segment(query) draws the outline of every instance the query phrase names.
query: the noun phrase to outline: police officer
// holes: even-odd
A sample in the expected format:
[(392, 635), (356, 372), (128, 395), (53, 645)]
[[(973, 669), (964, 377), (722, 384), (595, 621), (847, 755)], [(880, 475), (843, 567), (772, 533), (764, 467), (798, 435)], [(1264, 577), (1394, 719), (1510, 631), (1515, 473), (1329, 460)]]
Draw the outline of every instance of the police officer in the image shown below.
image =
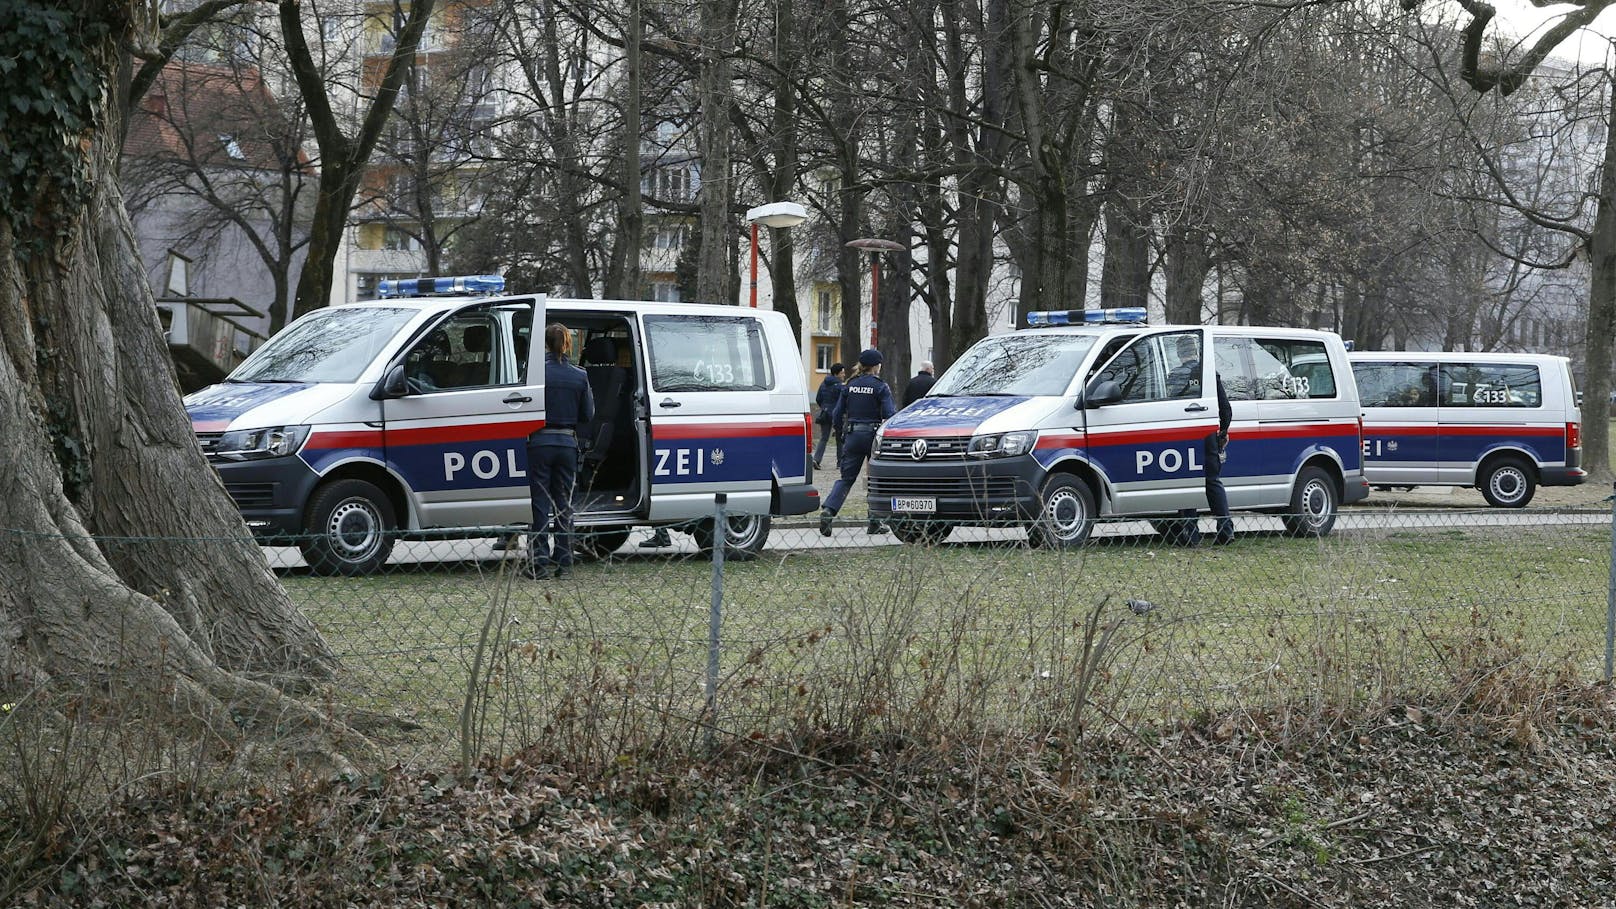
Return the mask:
[[(1216, 534), (1213, 541), (1219, 545), (1231, 544), (1234, 539), (1234, 528), (1227, 494), (1221, 479), (1221, 471), (1226, 455), (1229, 427), (1232, 420), (1232, 408), (1220, 375), (1214, 374), (1219, 418), (1219, 430), (1204, 437), (1203, 458), (1205, 465), (1205, 492), (1210, 510), (1216, 519)], [(1198, 545), (1202, 538), (1195, 509), (1183, 509), (1180, 513), (1184, 518), (1184, 528), (1179, 541), (1187, 545)]]
[[(825, 501), (819, 524), (820, 534), (830, 536), (834, 516), (839, 510), (872, 450), (875, 434), (881, 423), (897, 412), (890, 388), (879, 376), (882, 356), (877, 349), (865, 349), (859, 356), (857, 375), (844, 385), (841, 396), (833, 408), (831, 417), (834, 426), (841, 426), (845, 435), (839, 451), (840, 476)], [(872, 518), (868, 527), (869, 534), (882, 532), (882, 526)]]
[[(594, 419), (595, 409), (586, 371), (568, 361), (572, 340), (565, 326), (555, 322), (545, 328), (545, 426), (527, 439), (532, 516), (529, 573), (534, 578), (567, 577), (573, 561), (573, 494), (579, 459), (577, 427)], [(552, 515), (555, 522), (554, 545), (552, 549), (549, 525)]]
[(816, 421), (821, 427), (820, 437), (813, 454), (812, 461), (815, 470), (822, 469), (821, 464), (830, 436), (835, 432), (831, 417), (836, 402), (840, 399), (843, 386), (842, 377), (845, 367), (841, 362), (832, 363), (828, 374), (822, 382), (816, 394), (816, 402), (820, 409)]

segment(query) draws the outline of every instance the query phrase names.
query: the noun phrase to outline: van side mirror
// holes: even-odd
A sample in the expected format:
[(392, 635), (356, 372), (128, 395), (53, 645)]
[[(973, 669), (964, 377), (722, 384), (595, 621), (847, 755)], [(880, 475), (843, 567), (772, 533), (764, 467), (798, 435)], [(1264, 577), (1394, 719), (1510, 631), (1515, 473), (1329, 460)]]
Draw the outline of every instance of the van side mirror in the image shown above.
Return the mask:
[(1102, 380), (1091, 384), (1084, 394), (1078, 400), (1079, 409), (1092, 409), (1107, 405), (1116, 403), (1122, 400), (1122, 393), (1120, 387), (1114, 380)]
[(395, 364), (389, 368), (383, 378), (373, 390), (370, 395), (371, 399), (378, 400), (396, 398), (402, 398), (408, 394), (408, 388), (405, 369), (402, 364)]

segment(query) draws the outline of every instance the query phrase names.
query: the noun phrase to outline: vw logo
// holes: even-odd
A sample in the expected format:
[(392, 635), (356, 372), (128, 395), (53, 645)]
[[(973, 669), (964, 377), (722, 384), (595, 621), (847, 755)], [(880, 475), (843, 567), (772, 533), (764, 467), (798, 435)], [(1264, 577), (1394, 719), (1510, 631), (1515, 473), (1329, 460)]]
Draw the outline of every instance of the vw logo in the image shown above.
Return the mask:
[(925, 459), (927, 451), (927, 443), (925, 439), (917, 439), (911, 444), (910, 451), (910, 456), (917, 461)]

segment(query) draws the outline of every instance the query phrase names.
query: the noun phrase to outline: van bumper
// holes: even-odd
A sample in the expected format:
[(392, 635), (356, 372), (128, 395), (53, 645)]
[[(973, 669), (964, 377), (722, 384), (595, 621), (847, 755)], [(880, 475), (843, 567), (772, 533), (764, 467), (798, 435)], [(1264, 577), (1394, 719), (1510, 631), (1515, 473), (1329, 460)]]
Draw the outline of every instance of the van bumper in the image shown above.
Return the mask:
[(1577, 466), (1566, 466), (1564, 467), (1542, 467), (1539, 471), (1539, 480), (1541, 486), (1570, 486), (1583, 484), (1587, 477), (1587, 471)]
[(252, 461), (232, 461), (210, 460), (255, 537), (273, 537), (304, 533), (303, 514), (309, 497), (320, 478), (301, 458), (296, 455)]
[(1360, 472), (1359, 474), (1345, 477), (1343, 484), (1343, 504), (1352, 504), (1367, 499), (1370, 494), (1370, 483)]
[(954, 460), (932, 463), (911, 463), (895, 459), (875, 459), (870, 462), (867, 492), (868, 511), (872, 517), (887, 518), (893, 514), (894, 498), (935, 499), (935, 512), (902, 512), (916, 517), (978, 523), (1021, 522), (1037, 515), (1041, 508), (1039, 490), (1049, 472), (1030, 455), (1016, 457), (966, 462)]
[(817, 511), (821, 504), (819, 490), (811, 483), (775, 487), (777, 491), (771, 512), (777, 516), (790, 516), (807, 514)]

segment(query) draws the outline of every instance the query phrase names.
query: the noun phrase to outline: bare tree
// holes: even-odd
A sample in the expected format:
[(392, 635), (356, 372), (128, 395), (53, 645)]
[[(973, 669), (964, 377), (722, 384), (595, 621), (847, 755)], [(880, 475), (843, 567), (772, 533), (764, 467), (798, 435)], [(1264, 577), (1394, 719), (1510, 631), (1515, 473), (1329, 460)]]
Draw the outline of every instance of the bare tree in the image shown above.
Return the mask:
[(311, 52), (304, 29), (308, 26), (300, 0), (281, 0), (278, 8), (282, 35), (290, 65), (308, 113), (319, 152), (319, 191), (313, 216), (307, 258), (299, 277), (294, 314), (299, 316), (328, 305), (334, 276), (335, 260), (355, 197), (358, 192), (372, 154), (382, 136), (433, 11), (436, 0), (416, 0), (406, 6), (399, 0), (391, 5), (391, 20), (386, 25), (394, 46), (369, 96), (360, 85), (362, 100), (369, 100), (352, 136), (333, 108), (322, 68)]

